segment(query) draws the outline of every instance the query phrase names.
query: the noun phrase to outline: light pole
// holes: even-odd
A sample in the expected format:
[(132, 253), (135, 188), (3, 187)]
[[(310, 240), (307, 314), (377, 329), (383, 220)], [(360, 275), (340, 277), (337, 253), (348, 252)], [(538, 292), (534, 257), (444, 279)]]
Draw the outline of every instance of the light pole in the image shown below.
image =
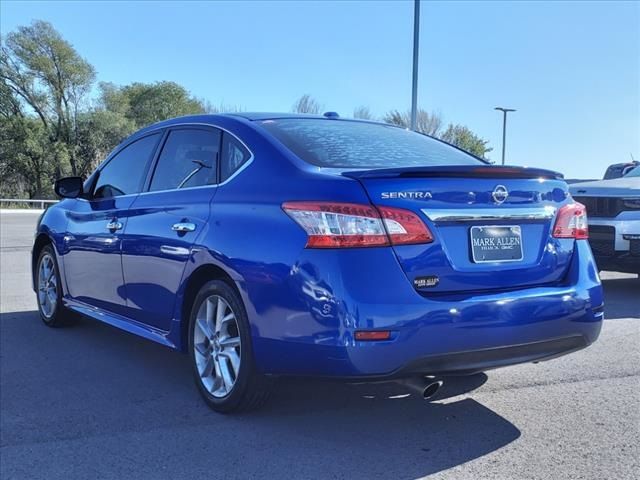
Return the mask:
[(505, 149), (506, 133), (506, 129), (507, 113), (510, 112), (514, 112), (517, 110), (513, 109), (506, 108), (500, 107), (495, 107), (495, 110), (502, 111), (503, 113), (503, 124), (502, 147), (502, 165), (506, 164), (505, 163)]
[(419, 34), (420, 14), (420, 0), (414, 0), (414, 25), (413, 48), (413, 63), (412, 86), (411, 118), (411, 123), (410, 127), (412, 131), (416, 129), (417, 113), (417, 93), (418, 71)]

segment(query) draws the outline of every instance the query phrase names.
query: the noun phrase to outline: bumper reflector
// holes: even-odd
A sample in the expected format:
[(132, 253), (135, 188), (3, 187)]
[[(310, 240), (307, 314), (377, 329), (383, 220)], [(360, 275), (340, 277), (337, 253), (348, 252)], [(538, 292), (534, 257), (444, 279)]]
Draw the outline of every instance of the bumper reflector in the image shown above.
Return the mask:
[(355, 331), (355, 339), (361, 341), (370, 341), (389, 340), (391, 335), (391, 331)]

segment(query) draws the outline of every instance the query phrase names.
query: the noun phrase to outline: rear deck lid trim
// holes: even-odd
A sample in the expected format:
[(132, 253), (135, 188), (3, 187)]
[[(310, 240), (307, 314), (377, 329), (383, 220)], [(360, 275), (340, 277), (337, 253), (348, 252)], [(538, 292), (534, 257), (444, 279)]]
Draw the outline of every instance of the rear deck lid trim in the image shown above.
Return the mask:
[(527, 208), (476, 208), (454, 209), (430, 209), (424, 208), (420, 210), (433, 222), (460, 222), (493, 221), (509, 220), (516, 221), (538, 221), (549, 220), (555, 217), (557, 210), (554, 206), (543, 206), (545, 207)]

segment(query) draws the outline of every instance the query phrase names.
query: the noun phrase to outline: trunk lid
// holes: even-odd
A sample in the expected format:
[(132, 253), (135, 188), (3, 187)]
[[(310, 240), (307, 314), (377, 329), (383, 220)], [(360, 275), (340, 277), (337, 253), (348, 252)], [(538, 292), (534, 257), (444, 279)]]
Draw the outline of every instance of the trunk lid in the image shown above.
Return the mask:
[(366, 190), (373, 204), (407, 209), (417, 214), (434, 234), (435, 242), (427, 244), (394, 246), (398, 260), (408, 278), (418, 290), (427, 293), (464, 292), (515, 288), (561, 282), (569, 266), (575, 240), (553, 238), (551, 234), (556, 212), (569, 198), (567, 186), (560, 174), (546, 170), (515, 167), (473, 166), (452, 166), (365, 170), (341, 173), (358, 180)]

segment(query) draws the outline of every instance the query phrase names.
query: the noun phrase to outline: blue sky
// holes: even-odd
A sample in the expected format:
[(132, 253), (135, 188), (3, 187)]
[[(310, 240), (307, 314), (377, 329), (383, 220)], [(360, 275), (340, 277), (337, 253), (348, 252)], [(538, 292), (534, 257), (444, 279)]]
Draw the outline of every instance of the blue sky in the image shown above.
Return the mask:
[[(97, 69), (99, 80), (121, 83), (173, 80), (214, 104), (234, 104), (253, 111), (288, 111), (298, 96), (309, 92), (328, 109), (350, 117), (355, 106), (366, 105), (378, 116), (393, 108), (406, 109), (410, 104), (413, 1), (238, 2), (23, 2), (1, 1), (0, 29), (4, 34), (35, 19), (49, 20)], [(486, 139), (495, 150), (489, 156), (499, 162), (501, 145), (501, 115), (492, 108), (498, 105), (519, 109), (510, 115), (507, 136), (507, 163), (554, 168), (571, 177), (600, 178), (608, 164), (640, 157), (640, 2), (438, 2), (422, 1), (419, 105), (442, 114), (446, 121), (464, 124)]]

